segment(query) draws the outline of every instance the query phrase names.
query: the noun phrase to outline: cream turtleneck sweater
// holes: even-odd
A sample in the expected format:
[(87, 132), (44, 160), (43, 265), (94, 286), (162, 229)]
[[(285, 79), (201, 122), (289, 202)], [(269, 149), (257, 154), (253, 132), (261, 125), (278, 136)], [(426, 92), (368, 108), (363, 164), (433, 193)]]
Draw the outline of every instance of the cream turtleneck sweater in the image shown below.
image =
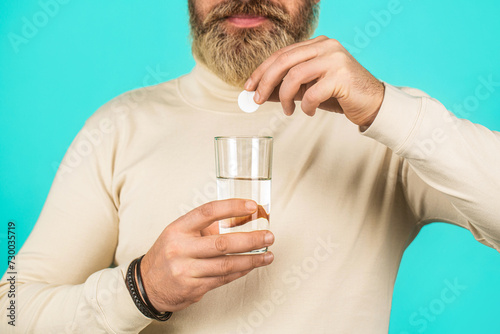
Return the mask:
[[(403, 252), (424, 224), (434, 221), (446, 221), (469, 229), (479, 241), (500, 251), (500, 225), (498, 214), (500, 199), (500, 134), (451, 115), (440, 103), (417, 90), (386, 85), (385, 98), (379, 114), (370, 128), (363, 133), (342, 115), (320, 110), (311, 118), (298, 111), (291, 117), (283, 116), (279, 103), (267, 103), (253, 114), (241, 113), (236, 103), (239, 90), (227, 85), (199, 64), (190, 74), (172, 81), (126, 93), (105, 105), (89, 119), (70, 147), (62, 163), (36, 226), (18, 255), (18, 307), (17, 331), (33, 333), (263, 333), (387, 333), (394, 283)], [(216, 198), (213, 137), (224, 135), (272, 135), (275, 141), (272, 195), (272, 228), (277, 240), (271, 248), (275, 255), (274, 264), (253, 271), (245, 277), (208, 293), (200, 302), (176, 313), (166, 323), (152, 322), (137, 310), (124, 284), (125, 271), (131, 260), (146, 252), (168, 224), (194, 207)], [(6, 308), (8, 287), (4, 276), (0, 290), (2, 309)], [(1, 333), (13, 329), (1, 321)]]

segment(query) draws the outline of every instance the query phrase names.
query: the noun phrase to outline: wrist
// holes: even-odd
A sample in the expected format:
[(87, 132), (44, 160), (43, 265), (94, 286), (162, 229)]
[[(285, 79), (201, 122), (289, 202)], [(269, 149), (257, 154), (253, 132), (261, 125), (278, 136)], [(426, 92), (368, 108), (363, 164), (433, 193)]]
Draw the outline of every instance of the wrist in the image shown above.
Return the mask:
[(154, 264), (152, 267), (149, 261), (151, 257), (147, 254), (142, 257), (138, 267), (141, 278), (145, 292), (151, 303), (153, 307), (157, 310), (161, 311), (162, 309), (161, 305), (163, 304), (161, 300), (156, 300), (157, 293), (154, 283), (154, 275), (156, 274), (149, 269), (154, 269)]
[(162, 321), (167, 321), (171, 316), (173, 312), (166, 312), (162, 313), (157, 310), (152, 304), (149, 299), (145, 291), (142, 279), (141, 272), (141, 267), (140, 267), (143, 256), (142, 256), (132, 261), (128, 268), (126, 278), (126, 284), (129, 292), (136, 306), (143, 315), (151, 319)]
[(374, 121), (377, 115), (378, 115), (378, 110), (379, 112), (380, 108), (368, 116), (362, 119), (357, 125), (361, 128), (366, 129), (370, 127)]
[(380, 82), (380, 88), (375, 95), (374, 102), (371, 104), (375, 107), (372, 111), (367, 113), (367, 115), (360, 120), (357, 125), (362, 129), (364, 129), (363, 131), (369, 128), (375, 120), (381, 108), (384, 99), (385, 91), (385, 86), (384, 84)]

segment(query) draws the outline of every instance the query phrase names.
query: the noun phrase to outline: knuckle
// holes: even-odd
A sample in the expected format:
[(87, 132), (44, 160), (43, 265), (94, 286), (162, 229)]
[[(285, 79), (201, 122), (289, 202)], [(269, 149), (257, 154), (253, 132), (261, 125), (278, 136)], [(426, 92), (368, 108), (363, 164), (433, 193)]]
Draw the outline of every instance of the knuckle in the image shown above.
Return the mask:
[(335, 82), (340, 85), (343, 83), (349, 82), (351, 79), (351, 73), (349, 69), (344, 66), (343, 66), (336, 71), (335, 76)]
[(231, 258), (227, 257), (225, 257), (223, 261), (221, 263), (221, 268), (222, 275), (227, 275), (231, 273), (233, 269), (234, 266), (232, 261)]
[(181, 252), (181, 248), (177, 242), (171, 242), (170, 244), (169, 242), (169, 246), (165, 251), (165, 255), (167, 260), (172, 260), (178, 257), (180, 257), (179, 256)]
[(344, 52), (340, 51), (336, 51), (338, 52), (333, 53), (332, 57), (336, 64), (343, 64), (347, 63), (348, 59), (349, 59), (348, 55)]
[(263, 255), (258, 255), (260, 256), (252, 256), (251, 260), (251, 264), (252, 268), (256, 268), (260, 266), (264, 263), (264, 259)]
[(299, 80), (303, 74), (303, 71), (301, 67), (300, 66), (296, 66), (294, 67), (288, 71), (288, 73), (286, 76), (287, 79), (291, 81), (295, 82)]
[(316, 101), (320, 98), (318, 90), (314, 89), (315, 88), (310, 88), (306, 93), (304, 96), (303, 102), (308, 103), (314, 103), (314, 101)]
[(181, 286), (183, 287), (178, 288), (178, 292), (179, 296), (178, 303), (180, 304), (193, 299), (193, 287), (188, 285)]
[(276, 57), (276, 58), (280, 56), (288, 50), (289, 50), (291, 46), (287, 46), (285, 47), (280, 49), (275, 52), (270, 56), (272, 57)]
[(254, 249), (256, 249), (260, 247), (263, 241), (263, 235), (259, 235), (254, 235), (251, 239), (251, 247)]
[(326, 45), (330, 46), (328, 47), (336, 48), (340, 46), (341, 45), (339, 41), (335, 39), (326, 39), (325, 41)]
[(285, 66), (287, 65), (289, 61), (291, 56), (290, 52), (284, 52), (277, 58), (276, 63), (281, 66)]
[(259, 68), (261, 67), (257, 68), (257, 70), (252, 73), (249, 78), (250, 81), (257, 82), (259, 78), (262, 74), (262, 70)]
[(316, 45), (312, 45), (311, 48), (314, 52), (313, 58), (317, 58), (321, 56), (324, 52), (323, 48), (321, 46), (314, 44)]
[(200, 301), (201, 301), (201, 300), (203, 297), (203, 295), (198, 295), (193, 298), (193, 302), (196, 303)]
[(212, 202), (210, 202), (203, 205), (199, 208), (200, 212), (201, 215), (208, 218), (213, 216), (215, 213), (215, 204)]
[(214, 243), (216, 250), (222, 253), (224, 253), (227, 251), (228, 247), (228, 241), (226, 236), (222, 235), (221, 235), (216, 238)]
[(176, 262), (175, 262), (170, 265), (170, 270), (172, 277), (178, 279), (184, 276), (184, 270), (183, 266)]
[(224, 285), (228, 283), (228, 277), (225, 275), (221, 276), (218, 276), (217, 279), (219, 285)]
[(266, 89), (267, 87), (271, 86), (271, 80), (269, 76), (265, 74), (261, 79), (260, 84), (259, 82), (259, 87), (262, 88)]
[(290, 50), (292, 50), (296, 45), (297, 44), (292, 44), (290, 45), (289, 45), (280, 49), (276, 52), (273, 54), (277, 57), (278, 57), (283, 54), (289, 51)]
[(206, 294), (207, 293), (212, 289), (211, 287), (207, 285), (204, 285), (198, 289), (196, 296), (198, 300), (198, 301), (202, 299)]
[(341, 67), (337, 72), (337, 76), (340, 78), (346, 78), (350, 77), (351, 73), (348, 68), (344, 67)]

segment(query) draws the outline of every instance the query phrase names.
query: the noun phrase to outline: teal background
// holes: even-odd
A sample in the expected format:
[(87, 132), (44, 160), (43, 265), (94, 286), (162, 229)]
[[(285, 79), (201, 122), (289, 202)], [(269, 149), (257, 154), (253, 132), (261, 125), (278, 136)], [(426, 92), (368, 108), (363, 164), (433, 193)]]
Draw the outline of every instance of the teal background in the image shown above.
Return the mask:
[[(6, 233), (8, 220), (16, 220), (18, 249), (29, 234), (37, 219), (49, 190), (57, 167), (70, 143), (87, 118), (102, 104), (121, 93), (134, 88), (174, 78), (189, 71), (194, 64), (190, 54), (186, 1), (162, 1), (156, 0), (134, 1), (67, 1), (50, 10), (42, 4), (51, 2), (26, 0), (21, 2), (0, 1), (0, 223), (0, 254), (6, 253)], [(480, 76), (500, 82), (500, 45), (498, 35), (500, 31), (500, 2), (492, 0), (467, 1), (463, 0), (399, 0), (401, 12), (392, 15), (389, 24), (377, 24), (373, 13), (388, 8), (393, 1), (377, 0), (354, 2), (346, 0), (324, 1), (317, 33), (339, 39), (367, 69), (379, 78), (393, 84), (420, 88), (439, 100), (459, 116), (484, 125), (493, 130), (500, 130), (500, 87), (496, 88), (490, 97), (464, 111), (459, 108), (474, 96)], [(469, 231), (453, 226), (437, 223), (426, 226), (405, 254), (395, 287), (391, 317), (390, 333), (500, 333), (500, 255), (495, 251), (475, 241)], [(13, 33), (22, 36), (23, 18), (31, 22), (36, 20), (40, 27), (16, 51), (9, 39)], [(443, 303), (441, 294), (448, 284), (456, 281), (463, 287), (453, 302)], [(356, 35), (367, 27), (373, 29), (368, 41), (360, 42)], [(2, 260), (0, 270), (5, 271), (6, 263)], [(421, 314), (430, 307), (428, 318)], [(50, 13), (44, 23), (44, 11)]]

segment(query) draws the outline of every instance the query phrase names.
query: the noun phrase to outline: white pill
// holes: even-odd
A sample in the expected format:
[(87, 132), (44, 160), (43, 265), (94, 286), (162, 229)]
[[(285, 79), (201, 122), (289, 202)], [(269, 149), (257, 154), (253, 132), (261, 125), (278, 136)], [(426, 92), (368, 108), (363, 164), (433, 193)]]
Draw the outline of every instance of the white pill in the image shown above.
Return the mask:
[(239, 95), (238, 100), (238, 104), (241, 110), (247, 113), (252, 113), (256, 111), (259, 107), (259, 106), (254, 100), (255, 91), (249, 91), (243, 90)]

